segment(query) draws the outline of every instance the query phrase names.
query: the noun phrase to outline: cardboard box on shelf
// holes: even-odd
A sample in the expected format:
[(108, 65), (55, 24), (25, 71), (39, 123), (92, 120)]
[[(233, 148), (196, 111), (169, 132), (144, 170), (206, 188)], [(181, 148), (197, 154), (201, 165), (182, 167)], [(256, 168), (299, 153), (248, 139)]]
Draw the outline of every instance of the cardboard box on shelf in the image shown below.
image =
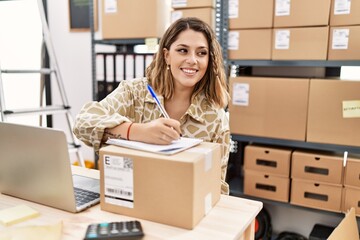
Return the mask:
[(229, 105), (230, 131), (232, 134), (236, 134), (283, 139), (305, 141), (307, 114), (309, 79), (293, 78), (237, 77), (235, 78), (230, 78), (230, 95), (232, 100)]
[(330, 26), (337, 26), (356, 25), (360, 25), (360, 1), (358, 0), (347, 1), (339, 0), (332, 0), (330, 14)]
[(160, 0), (149, 0), (145, 1), (141, 0), (124, 0), (120, 1), (102, 1), (101, 14), (101, 21), (102, 39), (126, 39), (149, 38), (160, 38), (163, 34), (170, 23), (171, 4), (166, 1)]
[(244, 168), (250, 170), (258, 171), (277, 176), (289, 177), (290, 173), (290, 168), (291, 156), (292, 150), (290, 149), (269, 147), (265, 146), (248, 145), (245, 147), (244, 158)]
[(257, 197), (274, 200), (284, 202), (288, 202), (289, 200), (290, 178), (286, 177), (272, 175), (265, 172), (254, 171), (245, 169), (244, 174), (244, 194)]
[(172, 0), (171, 3), (172, 8), (176, 9), (191, 8), (199, 8), (208, 7), (215, 8), (215, 0)]
[(229, 26), (229, 29), (238, 29), (259, 28), (271, 28), (273, 25), (273, 12), (274, 0), (229, 0), (229, 18), (228, 22)]
[(331, 27), (330, 30), (329, 42), (328, 51), (328, 60), (360, 60), (360, 25), (356, 26), (351, 26)]
[(306, 141), (310, 142), (332, 144), (355, 146), (360, 146), (360, 90), (360, 82), (358, 81), (335, 80), (325, 79), (311, 79), (310, 84), (309, 105), (307, 127), (307, 136)]
[(329, 27), (303, 27), (301, 28), (274, 28), (273, 31), (272, 58), (274, 60), (327, 60), (328, 42), (328, 37)]
[(345, 172), (344, 183), (345, 186), (356, 187), (360, 188), (360, 159), (358, 158), (350, 158), (350, 156), (347, 160), (345, 168)]
[(231, 59), (260, 60), (271, 60), (272, 33), (272, 29), (247, 29), (245, 30), (229, 30), (228, 35), (228, 58)]
[(193, 229), (218, 201), (220, 197), (221, 188), (220, 184), (221, 172), (221, 149), (219, 144), (204, 142), (197, 146), (173, 155), (163, 155), (109, 145), (100, 149), (100, 177), (101, 185), (100, 190), (101, 198), (100, 203), (101, 209), (107, 211), (188, 229)]
[(215, 10), (212, 8), (191, 8), (187, 9), (181, 9), (175, 10), (171, 12), (171, 23), (175, 22), (177, 19), (185, 17), (196, 17), (207, 23), (210, 27), (215, 30)]
[(342, 210), (343, 212), (347, 212), (349, 209), (354, 208), (355, 210), (355, 214), (358, 216), (360, 216), (360, 188), (350, 187), (346, 186), (343, 190), (343, 199)]
[(285, 27), (293, 27), (316, 26), (327, 26), (329, 22), (329, 16), (331, 0), (319, 0), (315, 1), (311, 0), (294, 0), (290, 1), (275, 1), (274, 18), (274, 28)]
[(339, 184), (343, 184), (343, 160), (342, 156), (336, 155), (332, 155), (331, 153), (327, 153), (311, 151), (307, 151), (295, 150), (292, 154), (292, 160), (291, 167), (292, 169), (291, 174), (291, 178), (312, 180), (314, 181), (330, 183)]
[(298, 179), (293, 178), (291, 184), (291, 194), (290, 203), (296, 205), (319, 209), (332, 211), (337, 212), (341, 212), (342, 190), (342, 185), (338, 184), (322, 183), (313, 181)]

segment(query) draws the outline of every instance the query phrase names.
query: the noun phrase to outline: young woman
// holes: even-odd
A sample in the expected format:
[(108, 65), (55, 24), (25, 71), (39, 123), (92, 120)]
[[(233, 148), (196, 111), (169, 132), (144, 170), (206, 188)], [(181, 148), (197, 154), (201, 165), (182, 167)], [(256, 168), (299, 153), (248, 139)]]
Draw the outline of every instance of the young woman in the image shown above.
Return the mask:
[[(159, 45), (159, 49), (152, 62), (146, 70), (146, 78), (142, 78), (122, 81), (116, 89), (100, 102), (90, 102), (85, 104), (76, 118), (74, 129), (74, 134), (87, 145), (93, 146), (96, 154), (102, 145), (109, 137), (121, 138), (157, 144), (168, 144), (182, 136), (202, 139), (209, 142), (221, 143), (223, 152), (222, 165), (221, 190), (224, 195), (229, 193), (228, 185), (225, 181), (229, 152), (230, 137), (228, 120), (224, 110), (229, 100), (221, 48), (212, 29), (204, 22), (196, 18), (182, 18), (173, 23), (167, 30), (161, 39)], [(148, 83), (154, 89), (170, 118), (165, 118), (147, 88)]]

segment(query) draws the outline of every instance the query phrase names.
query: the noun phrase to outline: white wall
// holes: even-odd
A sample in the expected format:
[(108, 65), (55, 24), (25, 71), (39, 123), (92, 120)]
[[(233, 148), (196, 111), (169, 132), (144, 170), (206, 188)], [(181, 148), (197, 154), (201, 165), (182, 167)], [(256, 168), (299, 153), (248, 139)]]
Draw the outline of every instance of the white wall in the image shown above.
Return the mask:
[[(69, 1), (56, 1), (50, 0), (48, 3), (48, 20), (53, 44), (58, 63), (63, 80), (69, 104), (72, 108), (71, 111), (74, 118), (84, 104), (92, 99), (92, 80), (91, 57), (91, 41), (90, 32), (70, 32), (69, 25)], [(94, 153), (92, 148), (88, 147), (81, 143), (83, 145), (82, 152), (85, 159), (94, 160)], [(59, 126), (66, 125), (65, 120), (54, 118), (54, 125)], [(56, 89), (53, 90), (54, 100), (58, 97)]]

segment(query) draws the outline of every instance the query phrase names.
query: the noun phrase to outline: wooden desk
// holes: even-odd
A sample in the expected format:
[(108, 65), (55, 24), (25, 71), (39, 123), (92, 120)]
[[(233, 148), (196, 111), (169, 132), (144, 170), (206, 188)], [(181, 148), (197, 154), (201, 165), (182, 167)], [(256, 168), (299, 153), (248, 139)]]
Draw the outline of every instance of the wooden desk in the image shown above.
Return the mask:
[[(254, 220), (256, 216), (262, 208), (262, 202), (235, 197), (222, 195), (220, 201), (198, 225), (192, 230), (188, 230), (144, 220), (138, 219), (141, 223), (145, 234), (144, 240), (177, 239), (219, 240), (234, 239), (254, 240)], [(108, 212), (100, 210), (100, 205), (94, 206), (87, 210), (80, 213), (74, 214), (60, 210), (4, 195), (0, 195), (0, 209), (2, 209), (21, 204), (25, 204), (39, 211), (41, 216), (7, 227), (0, 225), (0, 231), (9, 228), (14, 228), (22, 226), (39, 225), (48, 225), (55, 224), (62, 221), (63, 225), (62, 234), (62, 240), (80, 240), (84, 238), (85, 232), (88, 225), (92, 223), (118, 221), (134, 220), (134, 218)], [(73, 172), (94, 177), (99, 178), (99, 171), (87, 169), (79, 167), (73, 167)]]

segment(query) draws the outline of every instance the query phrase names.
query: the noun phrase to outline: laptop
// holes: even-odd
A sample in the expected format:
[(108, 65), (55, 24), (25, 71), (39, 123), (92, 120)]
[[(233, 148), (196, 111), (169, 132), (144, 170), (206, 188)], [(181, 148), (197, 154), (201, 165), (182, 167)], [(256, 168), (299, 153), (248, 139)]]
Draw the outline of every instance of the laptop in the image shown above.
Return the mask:
[(50, 128), (24, 125), (0, 122), (0, 192), (4, 194), (34, 202), (75, 213), (79, 212), (100, 202), (100, 184), (99, 179), (95, 179), (83, 176), (72, 174), (66, 134), (62, 131)]

